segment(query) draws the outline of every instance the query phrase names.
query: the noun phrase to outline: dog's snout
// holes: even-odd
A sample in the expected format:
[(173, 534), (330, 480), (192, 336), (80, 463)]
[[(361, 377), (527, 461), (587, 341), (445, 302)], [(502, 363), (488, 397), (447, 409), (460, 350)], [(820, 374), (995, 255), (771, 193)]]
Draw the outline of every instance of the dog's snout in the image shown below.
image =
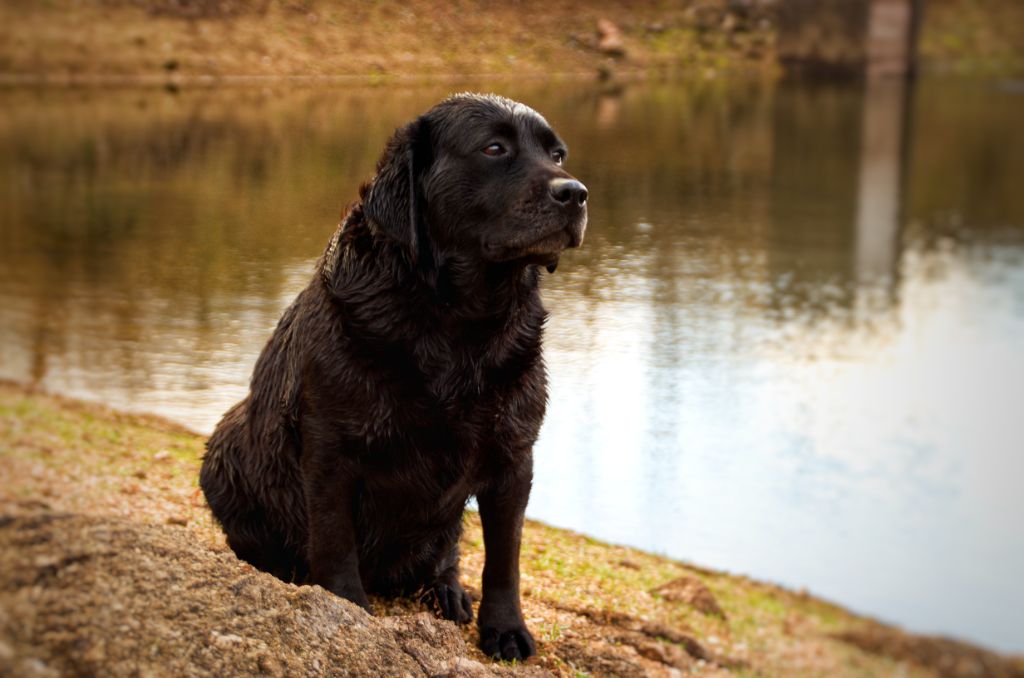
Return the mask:
[(574, 205), (581, 206), (585, 204), (588, 196), (588, 192), (586, 186), (578, 180), (563, 178), (555, 178), (550, 181), (549, 187), (552, 198), (557, 202), (564, 205)]

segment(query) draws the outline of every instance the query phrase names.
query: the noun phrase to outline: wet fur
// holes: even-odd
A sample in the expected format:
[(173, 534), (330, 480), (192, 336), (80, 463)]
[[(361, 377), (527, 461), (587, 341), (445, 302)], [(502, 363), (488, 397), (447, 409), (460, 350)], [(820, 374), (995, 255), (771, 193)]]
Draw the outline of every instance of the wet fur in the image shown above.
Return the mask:
[[(532, 448), (543, 419), (547, 395), (541, 344), (545, 313), (538, 292), (540, 259), (482, 256), (473, 215), (508, 208), (517, 219), (490, 214), (492, 222), (551, 221), (550, 208), (526, 189), (505, 197), (459, 195), (458, 159), (436, 157), (459, 133), (460, 115), (506, 115), (511, 102), (470, 99), (445, 103), (396, 133), (382, 156), (374, 182), (363, 188), (318, 264), (315, 276), (284, 314), (257, 361), (248, 396), (225, 414), (208, 443), (199, 482), (236, 555), (286, 581), (316, 583), (367, 607), (365, 592), (392, 593), (429, 592), (446, 617), (465, 623), (473, 616), (470, 602), (458, 582), (458, 544), (464, 507), (470, 496), (477, 496), (484, 524), (487, 558), (479, 620), (484, 651), (505, 658), (526, 657), (535, 650), (519, 609), (518, 578), (519, 535), (532, 476)], [(513, 250), (525, 227), (513, 222), (505, 240)], [(568, 176), (534, 161), (528, 172)], [(494, 185), (534, 186), (539, 179), (523, 179)]]

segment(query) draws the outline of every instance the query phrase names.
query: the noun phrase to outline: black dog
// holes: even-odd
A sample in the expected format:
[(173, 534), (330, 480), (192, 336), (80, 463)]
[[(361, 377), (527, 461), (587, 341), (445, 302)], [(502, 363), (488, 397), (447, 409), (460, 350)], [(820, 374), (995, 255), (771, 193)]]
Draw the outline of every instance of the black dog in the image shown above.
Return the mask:
[(461, 624), (472, 620), (471, 602), (459, 583), (458, 544), (464, 507), (471, 494), (477, 497), (487, 550), (478, 620), (483, 651), (508, 660), (535, 654), (535, 644), (523, 621), (519, 596), (519, 556), (523, 518), (532, 480), (532, 448), (543, 420), (547, 395), (540, 340), (546, 315), (537, 292), (541, 266), (553, 271), (563, 249), (581, 244), (586, 223), (587, 189), (562, 169), (566, 147), (541, 116), (524, 105), (500, 97), (463, 94), (447, 99), (394, 134), (378, 164), (376, 178), (362, 188), (319, 263), (315, 277), (284, 314), (256, 364), (249, 395), (226, 414), (209, 441), (199, 482), (236, 555), (287, 581), (315, 583), (368, 609), (366, 591), (387, 593), (423, 591), (434, 596), (444, 616)]

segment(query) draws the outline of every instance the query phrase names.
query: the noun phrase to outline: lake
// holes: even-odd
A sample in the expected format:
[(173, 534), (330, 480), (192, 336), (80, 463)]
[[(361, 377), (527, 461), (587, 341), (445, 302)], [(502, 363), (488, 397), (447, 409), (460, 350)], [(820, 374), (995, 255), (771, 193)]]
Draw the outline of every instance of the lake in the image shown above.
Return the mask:
[(536, 451), (536, 478), (528, 516), (607, 540), (799, 588), (914, 630), (959, 636), (1002, 650), (1024, 652), (1024, 126), (1024, 83), (925, 78), (907, 88), (896, 82), (836, 85), (703, 80), (616, 87), (570, 82), (362, 87), (337, 86), (160, 90), (106, 89), (0, 90), (0, 375), (125, 409), (159, 413), (205, 433), (246, 390), (251, 367), (281, 312), (311, 276), (312, 267), (392, 130), (455, 88), (492, 89), (529, 103), (545, 114), (571, 146), (567, 168), (587, 184), (591, 195), (588, 237), (542, 284), (550, 318), (545, 342), (551, 379), (550, 408)]

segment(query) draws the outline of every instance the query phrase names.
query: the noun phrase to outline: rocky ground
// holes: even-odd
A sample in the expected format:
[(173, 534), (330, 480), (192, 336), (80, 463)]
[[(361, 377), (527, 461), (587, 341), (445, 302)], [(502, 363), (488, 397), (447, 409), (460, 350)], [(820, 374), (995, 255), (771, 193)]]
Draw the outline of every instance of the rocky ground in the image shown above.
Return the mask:
[(0, 518), (0, 533), (3, 607), (0, 622), (8, 636), (0, 650), (0, 673), (25, 676), (88, 675), (287, 675), (348, 673), (362, 675), (489, 675), (509, 673), (511, 669), (468, 659), (465, 641), (454, 625), (439, 622), (429, 612), (377, 618), (320, 588), (287, 586), (240, 563), (226, 551), (197, 548), (187, 530), (88, 516), (39, 512)]
[[(438, 619), (418, 599), (374, 599), (374, 616), (318, 588), (286, 585), (235, 559), (209, 517), (195, 482), (203, 438), (166, 422), (33, 392), (12, 384), (0, 384), (0, 675), (37, 676), (70, 675), (487, 675), (491, 674), (661, 676), (685, 674), (763, 676), (1024, 676), (1024, 662), (955, 641), (911, 635), (853, 614), (808, 595), (599, 542), (531, 522), (525, 530), (523, 562), (524, 612), (539, 645), (539, 656), (522, 665), (496, 664), (476, 651), (474, 631)], [(464, 578), (472, 594), (478, 593), (483, 551), (478, 520), (469, 513), (464, 544)]]

